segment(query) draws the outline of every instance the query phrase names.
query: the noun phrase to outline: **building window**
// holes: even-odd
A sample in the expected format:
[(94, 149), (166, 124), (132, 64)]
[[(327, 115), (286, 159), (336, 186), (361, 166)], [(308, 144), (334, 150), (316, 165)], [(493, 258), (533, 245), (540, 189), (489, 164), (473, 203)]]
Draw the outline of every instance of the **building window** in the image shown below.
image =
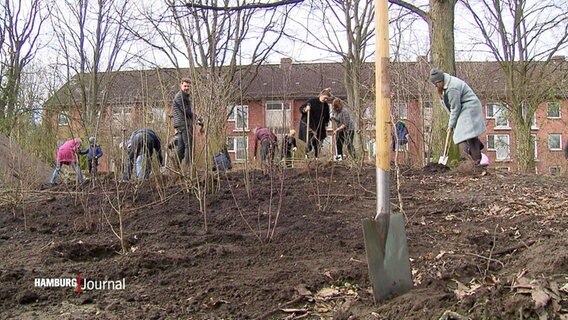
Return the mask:
[(560, 175), (561, 171), (561, 168), (558, 166), (551, 166), (553, 167), (549, 167), (549, 171), (550, 175), (557, 176), (555, 175)]
[(166, 118), (166, 114), (164, 109), (163, 108), (159, 108), (153, 107), (148, 110), (147, 115), (147, 122), (149, 123), (153, 123), (160, 124), (165, 123)]
[(532, 146), (533, 148), (534, 154), (534, 158), (535, 160), (538, 159), (538, 152), (537, 143), (537, 139), (536, 135), (532, 134), (531, 133), (531, 138), (530, 136)]
[(393, 115), (395, 118), (396, 119), (408, 119), (408, 107), (407, 103), (403, 103), (397, 102), (398, 103), (394, 103), (393, 110)]
[(69, 124), (69, 116), (67, 112), (62, 112), (60, 113), (59, 113), (57, 118), (58, 124), (58, 126), (68, 126)]
[(554, 151), (561, 151), (562, 149), (562, 136), (563, 135), (554, 133), (548, 135), (548, 140), (549, 150)]
[(487, 135), (487, 151), (496, 151), (496, 158), (495, 156), (496, 161), (505, 161), (510, 160), (509, 145), (509, 135), (503, 134), (498, 134), (494, 135)]
[(131, 125), (132, 119), (132, 114), (133, 108), (131, 107), (117, 106), (113, 106), (112, 109), (112, 114), (113, 124), (119, 126), (123, 128), (129, 127)]
[(289, 110), (290, 108), (290, 104), (279, 101), (267, 101), (266, 104), (266, 110), (278, 110), (280, 111), (285, 110)]
[(234, 131), (243, 131), (248, 130), (248, 120), (249, 116), (248, 105), (237, 105), (228, 107), (228, 116), (227, 120), (230, 122), (235, 122), (235, 127)]
[(130, 117), (132, 114), (132, 107), (120, 107), (116, 106), (112, 108), (113, 118), (117, 119), (121, 117)]
[(488, 103), (486, 106), (486, 118), (489, 119), (494, 119), (495, 117), (495, 108), (497, 104), (493, 103)]
[(509, 124), (507, 109), (505, 105), (497, 103), (489, 103), (486, 107), (486, 119), (495, 119), (495, 129), (510, 129)]
[(247, 158), (248, 144), (248, 137), (244, 136), (231, 136), (227, 138), (227, 151), (230, 153), (234, 153), (235, 155), (234, 159), (237, 161), (242, 161)]
[[(524, 102), (522, 104), (522, 115), (524, 120), (527, 121), (529, 107), (528, 103)], [(538, 129), (537, 123), (536, 114), (534, 111), (530, 120), (531, 125), (531, 129), (534, 130)]]
[(550, 118), (556, 119), (561, 117), (560, 110), (560, 104), (557, 102), (549, 102), (547, 105), (547, 117)]
[(273, 132), (281, 137), (288, 132), (292, 125), (292, 117), (290, 107), (290, 103), (281, 101), (267, 101), (265, 105), (266, 110), (265, 115), (265, 126), (271, 129)]

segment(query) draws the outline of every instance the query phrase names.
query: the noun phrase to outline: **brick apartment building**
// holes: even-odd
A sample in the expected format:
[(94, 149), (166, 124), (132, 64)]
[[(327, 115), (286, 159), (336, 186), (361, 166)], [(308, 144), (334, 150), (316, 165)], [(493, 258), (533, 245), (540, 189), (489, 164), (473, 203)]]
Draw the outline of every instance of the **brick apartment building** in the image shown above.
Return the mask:
[[(238, 103), (227, 106), (227, 119), (225, 129), (226, 140), (229, 152), (236, 163), (252, 158), (253, 142), (252, 131), (254, 127), (266, 126), (271, 128), (281, 137), (291, 128), (298, 129), (300, 117), (299, 106), (308, 99), (315, 96), (324, 88), (331, 88), (335, 96), (345, 99), (346, 93), (343, 83), (344, 74), (342, 65), (338, 63), (293, 64), (291, 59), (282, 59), (280, 64), (262, 65), (258, 70)], [(171, 69), (127, 71), (102, 74), (101, 92), (105, 98), (101, 108), (102, 113), (97, 138), (105, 151), (105, 155), (101, 160), (101, 171), (114, 170), (123, 155), (117, 145), (134, 129), (146, 127), (155, 129), (165, 142), (172, 133), (167, 117), (173, 96), (177, 92), (180, 77), (178, 71)], [(427, 80), (431, 65), (422, 58), (415, 62), (392, 63), (390, 67), (392, 114), (407, 126), (409, 134), (408, 145), (399, 148), (399, 159), (407, 164), (420, 167), (428, 162), (430, 133), (433, 113), (432, 93), (433, 87)], [(516, 170), (513, 122), (500, 102), (505, 90), (503, 75), (496, 62), (457, 62), (458, 76), (468, 82), (483, 102), (487, 131), (481, 138), (492, 166), (504, 170)], [(536, 110), (531, 131), (533, 137), (537, 173), (548, 174), (564, 173), (566, 165), (562, 150), (568, 133), (568, 91), (564, 91), (564, 95), (549, 101), (542, 101)], [(81, 135), (78, 90), (71, 81), (60, 89), (46, 104), (48, 123), (56, 126), (58, 141)], [(374, 106), (373, 94), (374, 80), (374, 64), (370, 63), (365, 66), (361, 81), (368, 90), (363, 94), (369, 97), (359, 109), (363, 110), (360, 121), (360, 142), (368, 159), (373, 156), (374, 142), (373, 120)], [(331, 156), (331, 138), (327, 138), (324, 147)], [(568, 64), (563, 57), (557, 58), (558, 63)]]

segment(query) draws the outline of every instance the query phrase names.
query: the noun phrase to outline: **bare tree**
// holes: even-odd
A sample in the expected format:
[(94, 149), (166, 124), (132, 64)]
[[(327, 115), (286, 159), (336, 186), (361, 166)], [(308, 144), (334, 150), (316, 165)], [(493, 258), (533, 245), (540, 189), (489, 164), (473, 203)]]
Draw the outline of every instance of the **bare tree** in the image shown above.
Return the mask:
[(130, 51), (131, 38), (129, 33), (123, 28), (124, 22), (130, 18), (130, 12), (131, 0), (114, 1), (108, 0), (91, 1), (87, 0), (66, 0), (53, 3), (51, 21), (56, 41), (52, 47), (58, 54), (58, 60), (55, 67), (61, 78), (68, 81), (51, 103), (57, 106), (72, 106), (85, 134), (95, 134), (100, 120), (100, 115), (104, 115), (106, 104), (106, 97), (103, 88), (110, 85), (113, 80), (111, 71), (119, 71), (131, 58)]
[(22, 75), (26, 67), (30, 64), (36, 53), (40, 45), (39, 40), (43, 24), (47, 18), (44, 9), (45, 5), (43, 1), (37, 0), (33, 0), (29, 5), (25, 5), (20, 1), (5, 0), (0, 6), (0, 11), (3, 16), (3, 21), (0, 27), (0, 101), (0, 131), (10, 134), (17, 122), (17, 115), (25, 111), (19, 103)]
[(296, 28), (303, 31), (299, 34), (293, 29), (287, 32), (288, 37), (304, 44), (313, 49), (328, 52), (336, 57), (340, 57), (344, 68), (343, 81), (346, 91), (347, 102), (357, 121), (358, 129), (357, 141), (360, 146), (369, 139), (366, 134), (364, 119), (368, 114), (367, 110), (374, 99), (371, 94), (372, 89), (365, 85), (372, 76), (370, 69), (365, 67), (365, 63), (374, 53), (374, 5), (373, 1), (354, 0), (350, 1), (330, 0), (323, 1), (312, 1), (305, 4), (305, 11), (308, 12), (305, 18), (296, 18)]
[(565, 1), (552, 0), (538, 1), (521, 0), (513, 1), (474, 1), (464, 0), (463, 3), (474, 19), (474, 25), (480, 32), (480, 43), (485, 44), (493, 58), (497, 61), (503, 74), (506, 86), (503, 95), (494, 98), (501, 102), (507, 113), (501, 116), (513, 118), (514, 124), (515, 156), (519, 170), (525, 172), (535, 172), (534, 145), (531, 138), (531, 126), (536, 109), (544, 101), (564, 98), (566, 94), (567, 65), (564, 59), (558, 60), (553, 57), (568, 47), (568, 17), (566, 13), (568, 7)]
[[(412, 1), (394, 0), (387, 0), (391, 3), (399, 6), (417, 15), (428, 23), (430, 37), (431, 57), (431, 61), (432, 65), (452, 75), (456, 75), (455, 52), (455, 39), (454, 35), (455, 9), (457, 0), (429, 0), (429, 4), (426, 9), (422, 1), (416, 0)], [(446, 130), (445, 126), (448, 118), (441, 106), (433, 109), (433, 122), (431, 126), (432, 130), (432, 140), (433, 144), (431, 150), (437, 151), (442, 149), (442, 141)], [(449, 156), (450, 160), (456, 160), (459, 156), (459, 152), (456, 145), (451, 146)], [(432, 90), (433, 101), (439, 104), (436, 94)], [(428, 78), (426, 73), (423, 78)]]

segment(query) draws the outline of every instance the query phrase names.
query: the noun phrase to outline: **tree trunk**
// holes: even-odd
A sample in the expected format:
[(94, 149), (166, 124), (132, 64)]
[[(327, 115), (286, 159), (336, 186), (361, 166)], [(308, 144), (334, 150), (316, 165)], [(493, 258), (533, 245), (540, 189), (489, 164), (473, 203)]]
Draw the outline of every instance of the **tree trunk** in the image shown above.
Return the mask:
[[(456, 76), (454, 29), (454, 20), (456, 0), (430, 0), (430, 19), (429, 23), (430, 31), (431, 47), (432, 65), (446, 73)], [(433, 93), (435, 106), (433, 109), (433, 121), (432, 125), (433, 131), (433, 150), (438, 154), (442, 154), (442, 150), (444, 146), (448, 120), (448, 116), (440, 103), (440, 99), (437, 93)], [(459, 150), (456, 144), (450, 143), (450, 148), (448, 158), (450, 164), (454, 163), (459, 160)]]
[(430, 20), (429, 25), (430, 29), (432, 64), (439, 69), (452, 75), (456, 75), (455, 55), (454, 24), (454, 20), (456, 0), (430, 0)]

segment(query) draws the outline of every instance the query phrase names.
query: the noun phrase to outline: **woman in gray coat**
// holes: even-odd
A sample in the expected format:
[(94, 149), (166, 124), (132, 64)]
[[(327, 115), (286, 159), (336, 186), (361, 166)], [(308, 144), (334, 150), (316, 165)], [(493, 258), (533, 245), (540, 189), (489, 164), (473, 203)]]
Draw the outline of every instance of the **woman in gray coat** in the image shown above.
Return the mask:
[(482, 144), (479, 137), (486, 129), (485, 121), (482, 110), (482, 104), (471, 88), (462, 80), (434, 68), (430, 73), (430, 82), (434, 84), (438, 92), (442, 99), (442, 103), (449, 115), (448, 131), (453, 132), (453, 141), (458, 145), (460, 152), (460, 156), (462, 160), (472, 160), (479, 164), (481, 157), (481, 152)]

